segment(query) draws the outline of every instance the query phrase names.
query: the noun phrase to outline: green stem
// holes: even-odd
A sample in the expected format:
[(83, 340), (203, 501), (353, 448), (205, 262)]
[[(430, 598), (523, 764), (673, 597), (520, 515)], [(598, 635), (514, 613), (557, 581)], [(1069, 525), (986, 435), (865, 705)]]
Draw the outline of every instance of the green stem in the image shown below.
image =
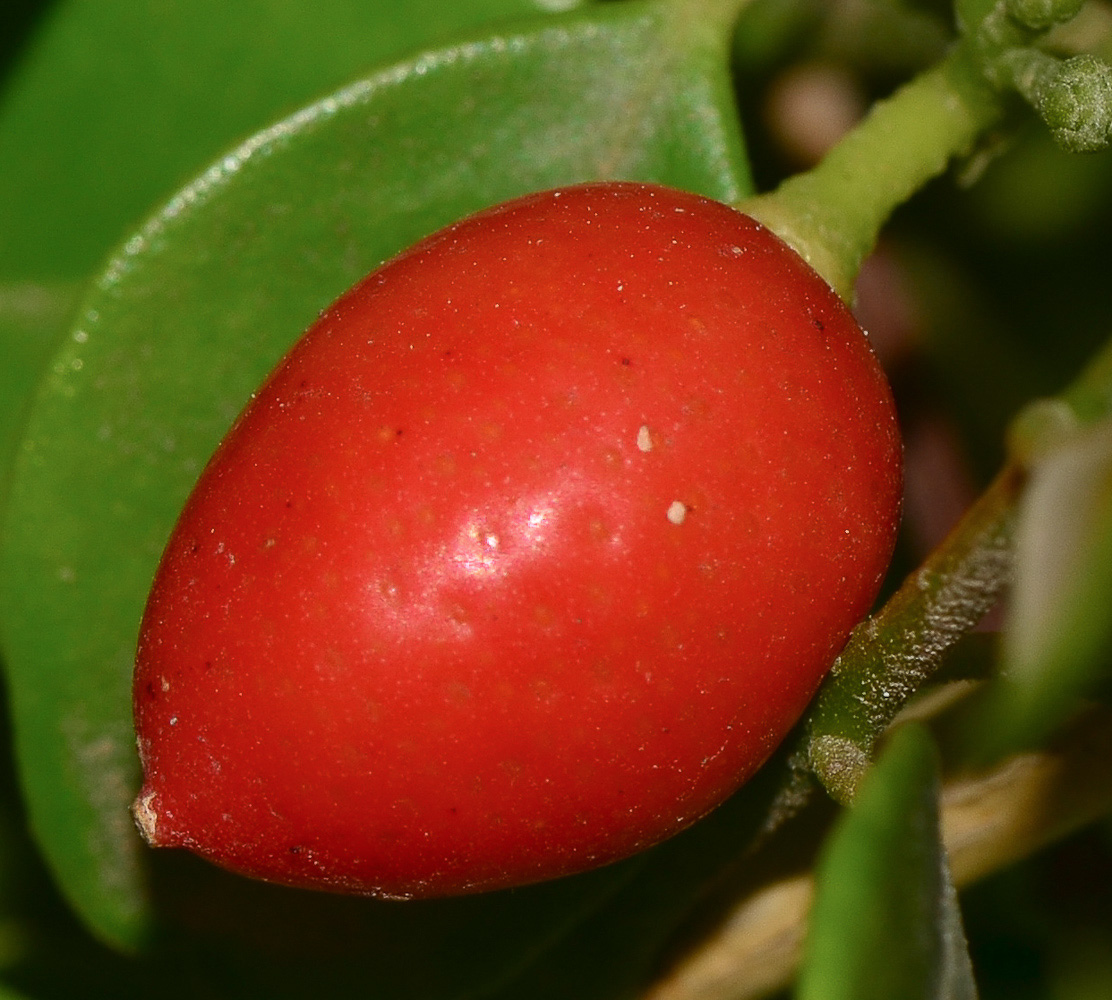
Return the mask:
[(744, 9), (751, 4), (754, 0), (674, 0), (672, 5), (684, 22), (707, 24), (715, 29), (727, 41)]
[(945, 541), (874, 616), (856, 629), (819, 693), (809, 715), (806, 740), (807, 763), (835, 799), (849, 802), (884, 730), (915, 691), (938, 670), (947, 651), (996, 604), (1012, 580), (1012, 534), (1028, 467), (1051, 449), (1101, 421), (1112, 419), (1112, 338), (1070, 385), (1054, 398), (1033, 402), (1018, 415), (1009, 430), (1010, 460)]
[(708, 48), (720, 51), (722, 58), (726, 58), (737, 24), (743, 12), (754, 0), (663, 0), (661, 6), (670, 13), (675, 30), (680, 37), (692, 35), (702, 38)]
[(953, 158), (970, 153), (979, 138), (999, 120), (1003, 110), (994, 90), (983, 78), (971, 48), (960, 42), (946, 59), (873, 107), (869, 115), (837, 144), (814, 169), (787, 179), (777, 190), (746, 200), (736, 207), (761, 221), (798, 251), (848, 301), (859, 269), (892, 211), (933, 178), (942, 173)]
[(808, 754), (810, 765), (835, 800), (848, 803), (872, 757), (876, 743), (895, 715), (940, 665), (947, 650), (995, 606), (1011, 579), (1012, 559), (1011, 542), (1016, 506), (1025, 476), (1016, 466), (1007, 466), (940, 547), (909, 577), (879, 613), (858, 627), (835, 664), (814, 705), (809, 719)]

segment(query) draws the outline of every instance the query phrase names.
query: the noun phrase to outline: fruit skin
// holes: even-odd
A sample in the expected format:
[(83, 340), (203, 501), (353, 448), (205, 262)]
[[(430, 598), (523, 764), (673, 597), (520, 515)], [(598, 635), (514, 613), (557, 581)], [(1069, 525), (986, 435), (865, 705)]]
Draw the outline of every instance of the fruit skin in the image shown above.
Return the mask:
[(714, 808), (760, 766), (796, 720), (852, 628), (869, 610), (890, 557), (900, 508), (900, 447), (889, 387), (862, 333), (833, 291), (775, 235), (729, 207), (659, 186), (604, 182), (526, 196), (447, 227), (386, 264), (327, 309), (256, 394), (203, 473), (166, 548), (142, 623), (133, 695), (145, 781), (134, 811), (150, 844), (186, 847), (231, 870), (287, 884), (392, 897), (439, 896), (523, 884), (604, 864), (667, 838)]

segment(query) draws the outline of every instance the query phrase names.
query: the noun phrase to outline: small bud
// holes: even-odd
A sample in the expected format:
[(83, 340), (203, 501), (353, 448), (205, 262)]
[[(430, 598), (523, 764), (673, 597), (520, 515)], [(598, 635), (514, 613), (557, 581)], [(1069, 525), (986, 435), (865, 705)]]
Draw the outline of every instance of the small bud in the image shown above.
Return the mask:
[(1047, 89), (1037, 107), (1058, 142), (1067, 149), (1075, 152), (1098, 151), (1107, 147), (1112, 140), (1112, 68), (1095, 56), (1086, 54), (1071, 58), (1062, 63), (1057, 77)]
[(998, 69), (1010, 85), (1040, 113), (1059, 145), (1071, 152), (1089, 152), (1102, 150), (1112, 143), (1112, 68), (1096, 56), (1085, 54), (1062, 60), (1035, 49), (1011, 49), (998, 64)]
[(1044, 31), (1057, 24), (1072, 20), (1079, 12), (1085, 0), (1007, 0), (1007, 14), (1016, 22), (1035, 31)]

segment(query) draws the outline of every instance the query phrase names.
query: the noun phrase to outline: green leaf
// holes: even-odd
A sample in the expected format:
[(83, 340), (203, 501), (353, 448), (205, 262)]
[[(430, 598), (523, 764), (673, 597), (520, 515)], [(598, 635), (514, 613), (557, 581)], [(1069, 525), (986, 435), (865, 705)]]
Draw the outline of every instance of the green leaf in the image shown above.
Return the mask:
[(0, 507), (2, 507), (7, 468), (19, 438), (28, 400), (55, 345), (55, 336), (72, 314), (81, 293), (81, 285), (75, 282), (21, 283), (4, 284), (0, 281)]
[(939, 830), (937, 756), (928, 734), (916, 725), (899, 729), (862, 784), (855, 802), (840, 818), (826, 844), (817, 869), (817, 889), (797, 995), (802, 1000), (965, 1000), (977, 996), (957, 903)]
[(728, 25), (700, 3), (613, 3), (417, 56), (347, 87), (246, 141), (182, 191), (126, 244), (94, 284), (37, 397), (15, 467), (0, 558), (0, 603), (10, 675), (17, 750), (33, 828), (66, 895), (97, 934), (122, 945), (139, 942), (153, 918), (145, 883), (149, 860), (131, 828), (126, 808), (139, 783), (130, 714), (130, 677), (135, 637), (149, 581), (178, 510), (203, 464), (255, 386), (321, 308), (379, 262), (422, 235), (467, 213), (525, 191), (598, 177), (650, 178), (731, 201), (748, 192), (749, 184), (727, 70)]
[(979, 721), (977, 743), (997, 753), (1035, 743), (1047, 737), (1108, 672), (1112, 656), (1112, 586), (1112, 421), (1106, 420), (1068, 438), (1035, 460), (1021, 505), (1016, 532), (1016, 578), (1009, 604), (1003, 647), (1003, 683), (999, 684)]
[(274, 3), (269, 0), (98, 0), (94, 3), (69, 1), (57, 4), (24, 56), (0, 108), (0, 281), (89, 277), (111, 247), (157, 203), (228, 146), (307, 101), (336, 88), (378, 64), (504, 18), (577, 5), (581, 0), (472, 0), (466, 4), (450, 0), (321, 0), (311, 5)]
[[(325, 0), (311, 5), (271, 3), (267, 0), (99, 0), (95, 3), (57, 3), (0, 97), (0, 372), (0, 496), (22, 407), (76, 305), (74, 285), (86, 281), (117, 241), (162, 199), (230, 145), (303, 103), (337, 87), (374, 66), (468, 29), (541, 10), (577, 7), (583, 0), (481, 0), (464, 4), (449, 0)], [(61, 312), (60, 288), (70, 297)]]

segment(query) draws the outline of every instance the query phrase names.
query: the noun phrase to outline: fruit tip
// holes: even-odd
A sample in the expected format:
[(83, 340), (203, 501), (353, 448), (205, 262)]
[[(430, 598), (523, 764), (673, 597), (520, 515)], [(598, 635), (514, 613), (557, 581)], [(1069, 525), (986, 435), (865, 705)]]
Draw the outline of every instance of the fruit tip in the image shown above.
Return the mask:
[(144, 788), (136, 799), (131, 808), (131, 812), (136, 825), (144, 839), (150, 846), (159, 846), (157, 835), (158, 819), (158, 813), (155, 807), (155, 802), (157, 795), (155, 791)]

